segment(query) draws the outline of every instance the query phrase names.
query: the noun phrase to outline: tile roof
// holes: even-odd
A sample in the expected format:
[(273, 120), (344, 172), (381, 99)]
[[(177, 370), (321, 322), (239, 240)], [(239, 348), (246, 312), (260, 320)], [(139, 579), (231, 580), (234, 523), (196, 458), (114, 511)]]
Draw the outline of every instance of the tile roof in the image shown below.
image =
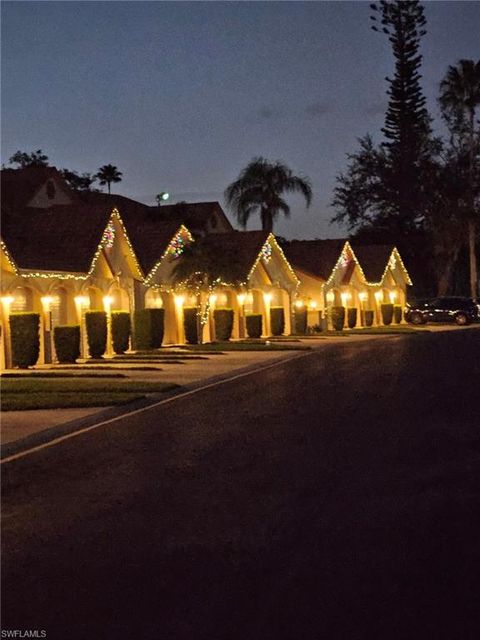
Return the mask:
[(394, 245), (360, 245), (354, 244), (352, 248), (362, 268), (368, 282), (380, 282), (394, 247)]
[(2, 209), (10, 211), (23, 209), (40, 188), (48, 179), (57, 178), (63, 182), (63, 179), (57, 170), (53, 167), (28, 167), (21, 169), (2, 169), (1, 173)]
[(71, 206), (71, 205), (43, 209), (26, 208), (14, 212), (4, 211), (2, 218), (2, 236), (12, 257), (20, 269), (77, 272), (84, 273), (88, 271), (108, 220), (110, 213), (103, 208)]
[(281, 245), (287, 259), (294, 269), (296, 267), (306, 272), (327, 281), (336, 263), (347, 239), (328, 239), (326, 240), (294, 240), (286, 242)]

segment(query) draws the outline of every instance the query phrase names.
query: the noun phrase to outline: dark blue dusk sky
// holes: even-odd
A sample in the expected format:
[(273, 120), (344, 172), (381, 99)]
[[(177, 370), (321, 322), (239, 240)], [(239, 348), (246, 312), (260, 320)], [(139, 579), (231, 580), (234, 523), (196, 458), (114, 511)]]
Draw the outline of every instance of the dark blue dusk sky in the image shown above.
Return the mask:
[[(378, 141), (386, 104), (385, 76), (393, 72), (393, 59), (385, 36), (371, 31), (368, 2), (2, 2), (2, 159), (4, 163), (18, 149), (29, 151), (41, 148), (56, 167), (95, 172), (101, 164), (112, 163), (125, 173), (123, 181), (114, 187), (114, 191), (153, 205), (156, 192), (169, 190), (172, 201), (222, 200), (222, 192), (254, 155), (283, 160), (296, 172), (311, 177), (315, 200), (308, 212), (300, 200), (293, 199), (291, 221), (280, 220), (275, 229), (278, 234), (296, 238), (339, 236), (346, 232), (328, 224), (333, 212), (329, 207), (336, 174), (346, 166), (345, 154), (356, 149), (356, 139), (370, 131)], [(423, 42), (423, 85), (433, 117), (438, 115), (435, 98), (446, 67), (462, 58), (478, 58), (480, 51), (480, 2), (426, 2), (427, 34)], [(259, 228), (258, 218), (248, 228)]]

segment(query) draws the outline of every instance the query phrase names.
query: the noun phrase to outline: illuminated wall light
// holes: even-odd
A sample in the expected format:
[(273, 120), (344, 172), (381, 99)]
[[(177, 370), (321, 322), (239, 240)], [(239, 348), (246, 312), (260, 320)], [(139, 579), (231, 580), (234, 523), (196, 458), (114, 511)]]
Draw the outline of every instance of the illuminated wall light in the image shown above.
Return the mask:
[(375, 295), (375, 298), (378, 304), (379, 303), (383, 300), (383, 292), (381, 291), (376, 291), (374, 295)]
[(394, 291), (390, 291), (389, 294), (390, 302), (393, 304), (395, 302), (397, 295), (398, 294)]
[(179, 307), (183, 306), (183, 305), (185, 301), (185, 296), (181, 295), (175, 295), (174, 297), (175, 305)]
[(45, 312), (49, 312), (50, 310), (50, 305), (53, 303), (54, 299), (52, 296), (41, 296), (41, 301), (43, 308)]
[(343, 306), (347, 306), (348, 301), (352, 298), (350, 297), (352, 297), (350, 293), (346, 292), (347, 293), (341, 293), (341, 297), (342, 303)]
[(75, 296), (74, 300), (76, 304), (80, 307), (85, 307), (90, 306), (90, 300), (88, 296), (80, 295), (76, 296)]
[(296, 301), (295, 302), (295, 307), (299, 308), (299, 309), (303, 307), (304, 306), (304, 302), (302, 300), (298, 300)]
[(9, 306), (14, 302), (14, 297), (12, 296), (2, 296), (1, 300), (2, 304), (3, 304), (8, 307)]
[(209, 301), (210, 305), (214, 306), (217, 300), (217, 295), (215, 294), (211, 294), (209, 297)]
[(335, 295), (333, 291), (328, 291), (326, 295), (326, 298), (328, 302), (333, 302), (335, 298)]
[(238, 294), (237, 296), (237, 300), (239, 305), (242, 306), (245, 304), (246, 296), (247, 298), (246, 294)]
[(363, 291), (359, 293), (359, 299), (363, 302), (365, 302), (367, 300), (368, 296), (367, 292)]
[(315, 301), (310, 301), (309, 306), (310, 309), (315, 310), (317, 307), (317, 302)]
[(110, 308), (113, 302), (113, 300), (112, 296), (108, 296), (108, 295), (103, 297), (103, 302), (105, 311), (109, 312), (110, 310)]
[(270, 303), (272, 299), (272, 294), (270, 293), (265, 293), (263, 294), (264, 300), (267, 305), (270, 304)]

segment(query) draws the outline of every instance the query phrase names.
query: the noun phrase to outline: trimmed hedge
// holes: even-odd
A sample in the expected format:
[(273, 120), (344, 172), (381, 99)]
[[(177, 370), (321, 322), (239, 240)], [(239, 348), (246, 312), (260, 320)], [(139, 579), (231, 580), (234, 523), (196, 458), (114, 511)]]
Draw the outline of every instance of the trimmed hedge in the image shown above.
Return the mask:
[(85, 319), (87, 335), (88, 348), (90, 357), (95, 359), (103, 357), (106, 350), (107, 340), (107, 315), (105, 311), (87, 311), (85, 314)]
[(284, 307), (271, 307), (270, 312), (271, 334), (274, 336), (279, 336), (283, 334), (285, 330), (285, 322)]
[(295, 333), (300, 335), (306, 334), (307, 330), (307, 310), (304, 306), (303, 308), (295, 308)]
[(395, 305), (393, 310), (394, 320), (396, 324), (400, 324), (402, 320), (403, 313), (401, 305)]
[(353, 307), (347, 309), (347, 324), (350, 329), (352, 329), (356, 326), (357, 320), (357, 308)]
[(36, 364), (39, 356), (40, 344), (39, 330), (40, 328), (40, 316), (38, 313), (24, 312), (12, 312), (9, 317), (12, 354), (12, 365), (21, 368), (27, 368)]
[(134, 314), (134, 323), (133, 342), (135, 350), (146, 350), (160, 348), (162, 344), (164, 335), (164, 308), (149, 308), (136, 310)]
[(55, 351), (59, 363), (75, 363), (80, 356), (80, 325), (65, 325), (55, 327), (53, 332)]
[(233, 309), (229, 308), (216, 308), (214, 312), (215, 336), (217, 341), (228, 341), (231, 337), (233, 329), (234, 315)]
[(333, 329), (337, 331), (342, 331), (344, 327), (345, 321), (345, 307), (341, 306), (335, 306), (331, 308), (331, 317)]
[(183, 311), (184, 313), (184, 323), (185, 339), (188, 344), (198, 344), (199, 340), (198, 332), (197, 319), (197, 307), (184, 307)]
[(123, 311), (113, 311), (111, 315), (111, 323), (112, 341), (113, 349), (116, 354), (122, 354), (129, 348), (129, 340), (131, 332), (131, 321), (129, 312)]
[(262, 334), (262, 314), (247, 314), (245, 318), (246, 322), (246, 329), (248, 337), (253, 338), (260, 338)]
[(394, 305), (390, 303), (386, 303), (381, 305), (381, 310), (382, 320), (384, 325), (390, 325), (392, 322), (393, 317)]
[(374, 311), (372, 310), (365, 310), (364, 314), (365, 320), (365, 326), (370, 327), (373, 325), (374, 315)]

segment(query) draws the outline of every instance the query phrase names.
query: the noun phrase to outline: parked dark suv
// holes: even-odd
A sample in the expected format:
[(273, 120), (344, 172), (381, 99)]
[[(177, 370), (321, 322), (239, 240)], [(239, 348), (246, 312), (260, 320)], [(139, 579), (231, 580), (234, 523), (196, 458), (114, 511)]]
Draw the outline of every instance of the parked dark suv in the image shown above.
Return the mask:
[(406, 305), (405, 314), (406, 321), (415, 324), (424, 324), (427, 322), (454, 322), (459, 325), (465, 325), (480, 319), (480, 306), (477, 301), (466, 297), (437, 297), (439, 298), (425, 299)]

